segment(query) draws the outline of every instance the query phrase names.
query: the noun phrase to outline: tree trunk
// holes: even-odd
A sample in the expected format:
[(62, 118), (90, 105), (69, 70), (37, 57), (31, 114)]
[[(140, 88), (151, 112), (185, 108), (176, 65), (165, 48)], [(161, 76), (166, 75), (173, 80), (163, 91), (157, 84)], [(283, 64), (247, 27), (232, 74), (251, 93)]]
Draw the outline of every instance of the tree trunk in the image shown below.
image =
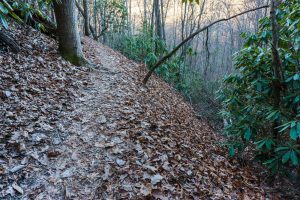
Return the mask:
[(143, 3), (144, 9), (144, 15), (143, 24), (147, 31), (147, 0), (144, 0), (144, 5)]
[(156, 34), (158, 37), (158, 38), (162, 40), (163, 39), (162, 30), (161, 16), (160, 7), (160, 2), (159, 0), (155, 0), (155, 4), (153, 5), (155, 5), (154, 10), (155, 8), (154, 12), (155, 10), (155, 16), (156, 22), (155, 20), (156, 30)]
[(160, 4), (161, 6), (161, 28), (163, 40), (166, 42), (166, 38), (165, 25), (164, 10), (163, 4), (163, 0), (161, 0)]
[(57, 22), (57, 34), (59, 42), (59, 50), (63, 58), (69, 61), (75, 65), (83, 65), (88, 63), (84, 58), (81, 45), (80, 36), (78, 30), (76, 17), (75, 13), (75, 0), (61, 0), (59, 3), (55, 2), (54, 5), (55, 14)]
[[(278, 2), (274, 0), (272, 0), (271, 3), (271, 9), (270, 14), (272, 25), (272, 62), (274, 74), (273, 88), (274, 106), (277, 109), (279, 109), (281, 101), (281, 86), (283, 78), (282, 71), (282, 63), (279, 55), (278, 48), (279, 34), (278, 36), (279, 29), (276, 16), (276, 10), (278, 6)], [(275, 138), (278, 139), (279, 134), (277, 129), (278, 125), (278, 121), (275, 121), (273, 126), (273, 133)]]
[(94, 21), (94, 34), (97, 35), (97, 17), (98, 11), (97, 6), (97, 2), (98, 1), (94, 0), (94, 8), (93, 6), (94, 12), (94, 17), (93, 15)]
[(90, 36), (90, 29), (89, 24), (90, 26), (89, 10), (89, 4), (88, 0), (83, 0), (84, 16), (84, 22), (85, 32), (85, 36)]
[[(163, 40), (162, 27), (161, 18), (160, 5), (160, 1), (158, 0), (154, 0), (154, 8), (155, 24), (155, 31), (156, 35), (155, 36), (161, 41)], [(159, 51), (158, 47), (159, 48), (158, 40), (155, 40), (155, 52), (157, 55)]]
[(206, 51), (206, 59), (204, 71), (204, 79), (206, 80), (208, 79), (207, 74), (208, 69), (210, 64), (210, 58), (209, 43), (209, 29), (206, 29), (207, 33), (206, 31), (206, 39), (205, 43)]

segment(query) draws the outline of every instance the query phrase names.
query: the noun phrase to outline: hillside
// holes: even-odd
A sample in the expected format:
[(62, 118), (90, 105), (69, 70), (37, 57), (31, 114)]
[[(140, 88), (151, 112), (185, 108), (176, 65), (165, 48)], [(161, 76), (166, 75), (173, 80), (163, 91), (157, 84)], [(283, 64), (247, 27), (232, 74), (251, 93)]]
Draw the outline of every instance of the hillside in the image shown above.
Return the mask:
[(7, 199), (246, 199), (276, 199), (275, 195), (266, 186), (260, 174), (251, 170), (249, 166), (242, 166), (235, 160), (228, 158), (225, 151), (218, 146), (221, 138), (214, 133), (206, 122), (197, 119), (192, 107), (186, 103), (183, 98), (167, 84), (154, 76), (146, 87), (140, 83), (146, 72), (145, 67), (129, 60), (120, 54), (88, 38), (83, 38), (83, 44), (86, 57), (95, 64), (95, 68), (76, 67), (65, 61), (58, 55), (56, 42), (36, 31), (19, 28), (14, 31), (14, 36), (22, 46), (22, 52), (16, 55), (3, 50), (0, 59), (0, 177), (0, 199)]

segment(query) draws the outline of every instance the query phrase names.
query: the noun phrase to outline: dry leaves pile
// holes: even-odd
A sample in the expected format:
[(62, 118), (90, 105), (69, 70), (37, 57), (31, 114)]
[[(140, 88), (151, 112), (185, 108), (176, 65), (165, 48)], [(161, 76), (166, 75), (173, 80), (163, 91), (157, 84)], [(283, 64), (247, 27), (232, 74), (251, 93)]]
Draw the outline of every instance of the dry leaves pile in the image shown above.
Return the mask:
[(0, 112), (0, 199), (16, 198), (26, 199), (178, 199), (265, 199), (273, 196), (266, 193), (258, 178), (249, 168), (240, 166), (237, 162), (229, 159), (216, 143), (221, 139), (210, 130), (206, 123), (196, 119), (193, 109), (168, 85), (159, 79), (154, 77), (145, 88), (140, 82), (145, 72), (145, 68), (129, 60), (108, 48), (87, 38), (83, 40), (86, 57), (96, 65), (96, 69), (88, 70), (82, 67), (74, 67), (60, 58), (56, 50), (57, 44), (51, 39), (31, 30), (26, 37), (23, 31), (17, 31), (15, 36), (23, 43), (23, 51), (18, 55), (8, 53), (0, 56), (0, 93), (1, 97)]

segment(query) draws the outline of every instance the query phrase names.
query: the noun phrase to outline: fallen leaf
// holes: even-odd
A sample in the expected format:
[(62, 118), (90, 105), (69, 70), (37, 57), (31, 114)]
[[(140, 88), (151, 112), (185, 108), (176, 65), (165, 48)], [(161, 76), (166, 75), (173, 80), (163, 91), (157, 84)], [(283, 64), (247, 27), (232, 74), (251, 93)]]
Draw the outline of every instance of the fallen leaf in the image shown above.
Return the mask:
[(164, 178), (159, 174), (157, 174), (151, 177), (151, 183), (152, 185), (156, 185), (157, 183), (162, 182), (160, 181)]
[(23, 194), (24, 193), (23, 189), (19, 186), (18, 185), (15, 181), (12, 185), (12, 186), (18, 193)]

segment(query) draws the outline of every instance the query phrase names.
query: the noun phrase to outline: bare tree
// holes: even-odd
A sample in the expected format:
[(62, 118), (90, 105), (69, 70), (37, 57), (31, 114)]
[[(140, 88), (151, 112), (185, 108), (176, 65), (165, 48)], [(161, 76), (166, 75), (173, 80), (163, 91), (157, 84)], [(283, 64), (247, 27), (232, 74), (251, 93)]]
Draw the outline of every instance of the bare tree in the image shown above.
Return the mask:
[(230, 20), (241, 15), (261, 9), (268, 7), (269, 7), (269, 5), (265, 5), (260, 7), (248, 10), (232, 16), (228, 18), (224, 18), (219, 20), (217, 20), (210, 24), (200, 29), (199, 29), (190, 35), (175, 47), (171, 52), (166, 55), (155, 64), (150, 70), (145, 77), (143, 81), (144, 84), (146, 84), (154, 71), (162, 64), (171, 57), (184, 45), (192, 39), (197, 35), (202, 32), (206, 30), (216, 24), (222, 22)]

